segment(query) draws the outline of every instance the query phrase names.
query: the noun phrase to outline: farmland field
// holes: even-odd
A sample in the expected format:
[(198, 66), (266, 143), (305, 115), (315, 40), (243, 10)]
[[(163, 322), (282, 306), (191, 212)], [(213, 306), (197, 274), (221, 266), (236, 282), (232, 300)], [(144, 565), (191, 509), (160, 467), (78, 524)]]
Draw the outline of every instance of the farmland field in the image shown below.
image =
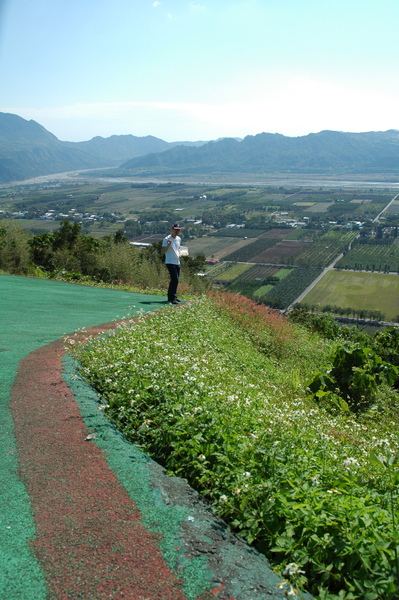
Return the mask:
[(289, 231), (284, 237), (285, 240), (307, 240), (307, 241), (311, 240), (313, 236), (312, 231), (310, 231), (306, 228), (294, 228)]
[(198, 254), (205, 254), (206, 258), (211, 258), (213, 256), (216, 258), (222, 258), (220, 257), (226, 253), (222, 252), (227, 249), (227, 254), (232, 246), (237, 243), (237, 238), (230, 238), (222, 237), (218, 238), (211, 236), (207, 236), (187, 241), (187, 245), (183, 239), (183, 243), (189, 247), (190, 256), (194, 256)]
[(235, 228), (225, 228), (215, 232), (211, 234), (211, 236), (220, 237), (249, 238), (254, 238), (264, 233), (264, 229), (259, 229)]
[(380, 310), (388, 321), (393, 320), (399, 313), (399, 276), (395, 274), (355, 272), (329, 271), (305, 297), (304, 303), (322, 307), (327, 305), (338, 306), (345, 308), (372, 310)]
[(229, 282), (235, 279), (250, 269), (251, 265), (242, 263), (233, 265), (226, 269), (217, 279), (221, 283), (225, 282)]
[(270, 290), (262, 300), (266, 303), (271, 303), (278, 308), (286, 308), (295, 301), (298, 297), (312, 282), (322, 271), (322, 270), (316, 267), (298, 267), (293, 269), (292, 269), (290, 273)]
[(324, 267), (328, 266), (340, 253), (347, 249), (349, 245), (356, 237), (358, 233), (351, 231), (329, 231), (312, 244), (307, 246), (301, 254), (296, 259), (294, 264), (301, 266), (307, 266), (305, 265)]
[(18, 219), (17, 222), (18, 226), (25, 230), (36, 232), (39, 231), (43, 231), (50, 232), (54, 231), (60, 227), (60, 222), (58, 221), (43, 220), (35, 219)]
[(325, 213), (327, 212), (329, 207), (332, 206), (333, 202), (319, 202), (307, 208), (305, 212), (320, 213)]
[(273, 285), (263, 285), (255, 291), (253, 295), (255, 299), (259, 299), (266, 295), (273, 287)]
[(392, 215), (396, 215), (395, 216), (399, 214), (399, 202), (397, 201), (396, 201), (392, 203), (388, 209), (387, 208), (386, 214)]
[(384, 245), (362, 244), (357, 244), (335, 265), (340, 268), (373, 271), (384, 271), (399, 272), (399, 247), (393, 244), (388, 246)]
[(288, 276), (291, 273), (292, 269), (288, 268), (280, 268), (276, 274), (275, 274), (278, 279), (281, 280)]
[(132, 242), (141, 243), (147, 243), (152, 244), (160, 241), (164, 238), (167, 233), (166, 231), (165, 235), (161, 234), (143, 234), (139, 236), (133, 237), (135, 238), (131, 239)]
[(275, 245), (277, 239), (270, 239), (261, 237), (255, 240), (248, 244), (244, 247), (237, 248), (236, 250), (232, 249), (232, 252), (225, 256), (225, 260), (243, 262), (263, 262), (261, 261), (253, 260), (253, 257), (257, 255), (260, 252)]
[(241, 275), (240, 279), (244, 281), (263, 280), (271, 276), (276, 276), (279, 271), (279, 267), (260, 265), (255, 266), (249, 265), (251, 268)]
[(301, 241), (288, 241), (283, 240), (278, 242), (278, 243), (260, 253), (253, 256), (249, 259), (250, 262), (254, 262), (278, 264), (293, 264), (293, 258), (302, 252), (309, 244), (309, 242)]
[(267, 238), (276, 239), (280, 240), (287, 237), (288, 236), (292, 233), (292, 228), (275, 228), (261, 234), (260, 237), (263, 238)]

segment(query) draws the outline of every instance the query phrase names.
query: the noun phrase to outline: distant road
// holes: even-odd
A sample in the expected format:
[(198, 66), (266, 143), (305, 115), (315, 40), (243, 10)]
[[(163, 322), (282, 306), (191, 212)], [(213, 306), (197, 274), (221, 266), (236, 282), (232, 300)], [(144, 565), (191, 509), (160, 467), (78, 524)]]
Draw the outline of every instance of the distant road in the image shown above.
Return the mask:
[(373, 220), (374, 223), (379, 221), (379, 220), (381, 216), (391, 205), (394, 201), (398, 198), (399, 194), (397, 194), (392, 199), (382, 210)]
[(321, 274), (315, 279), (313, 281), (284, 311), (286, 313), (290, 312), (293, 308), (294, 305), (302, 301), (305, 296), (309, 293), (328, 271), (334, 269), (335, 265), (344, 255), (343, 253), (340, 253), (328, 267), (324, 268)]

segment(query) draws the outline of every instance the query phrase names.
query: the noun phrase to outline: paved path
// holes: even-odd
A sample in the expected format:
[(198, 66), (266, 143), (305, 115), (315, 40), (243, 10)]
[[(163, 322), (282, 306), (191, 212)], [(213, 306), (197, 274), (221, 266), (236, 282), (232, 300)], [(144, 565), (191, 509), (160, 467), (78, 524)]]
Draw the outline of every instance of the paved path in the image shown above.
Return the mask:
[(89, 330), (93, 335), (115, 328), (115, 320), (134, 315), (140, 310), (148, 311), (165, 308), (166, 303), (163, 298), (54, 282), (0, 275), (0, 462), (0, 598), (7, 600), (89, 600), (112, 599), (150, 600), (199, 600), (214, 599), (258, 600), (283, 598), (283, 592), (277, 589), (278, 578), (271, 572), (265, 559), (229, 532), (223, 522), (213, 516), (195, 492), (180, 479), (167, 477), (162, 468), (130, 444), (99, 411), (96, 393), (78, 378), (74, 361), (64, 353), (62, 335), (103, 323), (109, 323)]

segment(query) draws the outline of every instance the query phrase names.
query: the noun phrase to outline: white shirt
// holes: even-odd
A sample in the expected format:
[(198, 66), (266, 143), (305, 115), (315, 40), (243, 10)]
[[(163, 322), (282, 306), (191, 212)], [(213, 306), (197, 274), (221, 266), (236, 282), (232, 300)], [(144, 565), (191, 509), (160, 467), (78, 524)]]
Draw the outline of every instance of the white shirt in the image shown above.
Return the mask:
[(165, 254), (165, 264), (171, 264), (180, 265), (180, 261), (179, 252), (181, 243), (181, 239), (178, 235), (175, 239), (172, 235), (168, 235), (163, 239), (162, 246), (165, 247), (167, 246), (169, 240), (171, 240), (171, 244)]

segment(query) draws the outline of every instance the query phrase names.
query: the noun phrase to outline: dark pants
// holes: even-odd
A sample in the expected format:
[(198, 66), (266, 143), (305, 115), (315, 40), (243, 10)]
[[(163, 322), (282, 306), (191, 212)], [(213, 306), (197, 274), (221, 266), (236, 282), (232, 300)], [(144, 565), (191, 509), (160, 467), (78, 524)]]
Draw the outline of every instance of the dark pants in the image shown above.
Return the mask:
[(173, 264), (165, 264), (169, 272), (170, 278), (170, 282), (168, 290), (168, 301), (171, 302), (176, 299), (176, 296), (179, 278), (180, 270), (180, 266)]

